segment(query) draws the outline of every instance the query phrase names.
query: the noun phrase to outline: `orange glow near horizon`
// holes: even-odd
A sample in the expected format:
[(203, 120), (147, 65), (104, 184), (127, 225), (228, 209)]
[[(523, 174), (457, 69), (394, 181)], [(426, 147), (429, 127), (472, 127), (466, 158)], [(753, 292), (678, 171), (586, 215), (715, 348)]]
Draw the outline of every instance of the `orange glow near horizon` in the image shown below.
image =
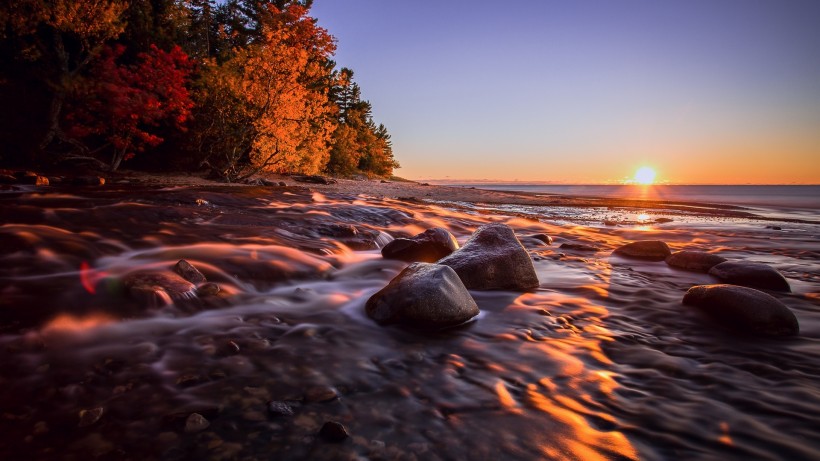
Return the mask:
[(635, 174), (633, 178), (635, 183), (642, 185), (651, 185), (654, 183), (656, 176), (655, 170), (650, 167), (645, 166), (638, 169)]

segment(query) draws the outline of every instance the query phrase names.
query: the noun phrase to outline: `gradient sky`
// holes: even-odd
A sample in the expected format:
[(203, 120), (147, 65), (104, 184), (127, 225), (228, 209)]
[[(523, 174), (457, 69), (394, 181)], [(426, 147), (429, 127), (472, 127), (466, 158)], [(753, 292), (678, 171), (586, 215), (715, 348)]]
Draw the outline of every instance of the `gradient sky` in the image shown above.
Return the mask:
[(476, 179), (596, 183), (615, 182), (631, 177), (640, 165), (656, 168), (659, 180), (674, 183), (820, 183), (820, 0), (672, 0), (484, 1), (315, 0), (312, 15), (338, 39), (337, 64), (352, 68), (366, 98), (373, 103), (375, 120), (385, 124), (393, 137), (394, 153), (402, 165), (396, 174), (413, 179)]

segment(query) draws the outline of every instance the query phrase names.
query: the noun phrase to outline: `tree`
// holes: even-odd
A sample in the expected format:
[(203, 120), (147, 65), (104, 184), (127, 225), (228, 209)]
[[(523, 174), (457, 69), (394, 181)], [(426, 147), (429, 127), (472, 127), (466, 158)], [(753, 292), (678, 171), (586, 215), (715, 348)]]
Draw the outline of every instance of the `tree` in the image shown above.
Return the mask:
[(0, 24), (4, 41), (8, 41), (16, 52), (15, 59), (27, 69), (26, 73), (32, 78), (43, 81), (51, 94), (51, 102), (47, 112), (45, 132), (39, 144), (40, 149), (45, 149), (55, 138), (67, 140), (60, 126), (61, 116), (66, 97), (74, 88), (80, 78), (84, 69), (97, 55), (106, 42), (118, 36), (125, 29), (121, 17), (128, 4), (119, 0), (17, 0), (4, 3), (0, 10)]
[(334, 49), (333, 40), (326, 30), (318, 27), (302, 6), (292, 5), (281, 11), (269, 6), (271, 13), (263, 24), (260, 38), (249, 45), (236, 49), (232, 58), (221, 65), (214, 61), (208, 62), (203, 71), (203, 84), (198, 92), (201, 109), (197, 116), (197, 125), (203, 136), (197, 145), (206, 149), (204, 161), (226, 180), (239, 180), (260, 171), (316, 173), (327, 163), (329, 138), (334, 126), (328, 114), (332, 109), (328, 99), (326, 86), (320, 83), (327, 78), (326, 61)]
[(166, 52), (151, 44), (149, 52), (138, 53), (136, 64), (126, 65), (117, 62), (125, 51), (125, 46), (117, 45), (106, 49), (94, 64), (89, 76), (76, 92), (66, 118), (67, 134), (81, 140), (101, 140), (102, 144), (96, 151), (113, 150), (109, 168), (116, 170), (122, 162), (143, 151), (146, 146), (156, 146), (164, 140), (154, 130), (164, 122), (180, 130), (188, 118), (193, 105), (186, 84), (193, 65), (186, 54), (177, 46)]

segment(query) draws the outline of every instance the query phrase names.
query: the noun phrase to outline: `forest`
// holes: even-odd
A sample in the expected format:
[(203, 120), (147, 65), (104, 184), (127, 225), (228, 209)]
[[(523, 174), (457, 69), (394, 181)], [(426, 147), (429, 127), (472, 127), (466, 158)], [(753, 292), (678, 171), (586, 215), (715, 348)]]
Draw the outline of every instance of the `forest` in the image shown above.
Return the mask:
[(397, 165), (387, 127), (374, 121), (370, 102), (363, 99), (352, 69), (338, 68), (333, 59), (336, 39), (310, 15), (312, 0), (15, 0), (0, 4), (0, 164), (7, 166), (50, 167), (92, 163), (111, 172), (121, 168), (163, 170), (208, 170), (214, 178), (235, 183), (261, 172), (312, 174), (390, 176)]

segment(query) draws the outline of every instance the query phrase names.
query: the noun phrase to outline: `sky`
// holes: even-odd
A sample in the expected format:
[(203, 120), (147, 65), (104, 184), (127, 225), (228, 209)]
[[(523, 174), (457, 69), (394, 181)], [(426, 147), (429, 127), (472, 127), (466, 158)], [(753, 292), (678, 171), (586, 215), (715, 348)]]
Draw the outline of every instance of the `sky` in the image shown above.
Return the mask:
[(527, 181), (586, 184), (620, 182), (632, 177), (638, 168), (648, 166), (657, 172), (656, 181), (680, 184), (820, 184), (820, 0), (581, 0), (575, 1), (541, 0), (472, 1), (450, 0), (315, 0), (311, 13), (337, 40), (336, 65), (353, 68), (364, 98), (371, 101), (376, 122), (385, 124), (392, 135), (394, 154), (402, 166), (395, 174), (412, 179)]

